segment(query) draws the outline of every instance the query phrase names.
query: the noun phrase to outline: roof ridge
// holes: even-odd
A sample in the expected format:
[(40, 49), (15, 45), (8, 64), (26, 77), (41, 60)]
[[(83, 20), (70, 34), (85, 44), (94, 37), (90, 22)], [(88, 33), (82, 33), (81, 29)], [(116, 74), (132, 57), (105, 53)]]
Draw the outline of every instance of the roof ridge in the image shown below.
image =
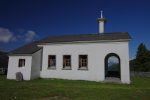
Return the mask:
[(104, 35), (109, 34), (122, 33), (129, 33), (127, 32), (107, 32), (103, 33), (90, 33), (78, 34), (71, 34), (59, 35), (47, 36), (50, 37), (55, 37), (68, 36), (72, 36), (85, 35), (93, 35), (104, 34), (106, 34)]

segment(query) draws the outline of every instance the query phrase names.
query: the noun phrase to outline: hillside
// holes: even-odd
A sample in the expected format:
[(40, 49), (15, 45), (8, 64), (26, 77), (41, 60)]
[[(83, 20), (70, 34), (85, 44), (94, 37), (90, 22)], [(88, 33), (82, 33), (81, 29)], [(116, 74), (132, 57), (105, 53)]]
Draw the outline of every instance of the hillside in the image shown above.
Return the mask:
[(8, 66), (8, 57), (6, 52), (4, 52), (0, 51), (0, 67), (4, 67), (7, 68)]

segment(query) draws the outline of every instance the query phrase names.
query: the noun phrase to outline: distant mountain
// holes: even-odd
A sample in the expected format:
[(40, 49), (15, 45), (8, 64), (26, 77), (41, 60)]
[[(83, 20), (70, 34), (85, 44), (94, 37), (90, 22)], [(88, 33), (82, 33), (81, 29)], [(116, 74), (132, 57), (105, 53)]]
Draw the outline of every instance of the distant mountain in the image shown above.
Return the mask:
[(7, 68), (8, 66), (8, 57), (6, 52), (4, 52), (0, 51), (0, 68), (4, 67)]

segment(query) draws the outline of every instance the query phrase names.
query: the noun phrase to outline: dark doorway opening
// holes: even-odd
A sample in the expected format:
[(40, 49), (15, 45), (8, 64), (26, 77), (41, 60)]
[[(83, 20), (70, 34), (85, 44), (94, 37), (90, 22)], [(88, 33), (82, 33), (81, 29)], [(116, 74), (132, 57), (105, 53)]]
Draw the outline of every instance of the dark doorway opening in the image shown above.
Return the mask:
[(118, 55), (114, 53), (109, 53), (111, 54), (106, 55), (105, 60), (105, 78), (108, 77), (113, 77), (120, 78), (120, 59)]

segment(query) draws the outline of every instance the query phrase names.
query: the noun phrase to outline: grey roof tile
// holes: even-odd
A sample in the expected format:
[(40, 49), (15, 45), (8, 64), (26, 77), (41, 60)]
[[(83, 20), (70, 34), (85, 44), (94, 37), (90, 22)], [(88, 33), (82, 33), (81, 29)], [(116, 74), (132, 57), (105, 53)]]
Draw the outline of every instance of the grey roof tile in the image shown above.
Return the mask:
[(131, 39), (130, 35), (126, 32), (115, 32), (113, 33), (109, 33), (97, 34), (99, 33), (95, 34), (88, 34), (72, 35), (56, 36), (51, 36), (46, 38), (39, 41), (38, 41), (31, 43), (28, 44), (14, 50), (9, 53), (9, 55), (18, 55), (22, 54), (20, 55), (32, 54), (41, 49), (41, 48), (37, 46), (38, 44), (51, 43), (56, 43), (67, 42), (82, 41), (89, 41), (104, 40), (108, 41), (111, 40), (122, 40), (126, 39), (129, 40)]
[(130, 35), (126, 32), (117, 32), (113, 33), (109, 33), (97, 34), (87, 34), (75, 35), (71, 35), (57, 36), (51, 36), (39, 41), (39, 44), (48, 43), (53, 43), (58, 42), (56, 43), (61, 42), (67, 42), (82, 41), (89, 41), (104, 40), (114, 40), (127, 39), (131, 39)]
[(28, 54), (32, 54), (41, 49), (41, 47), (40, 49), (37, 45), (38, 42), (32, 42), (34, 43), (30, 43), (25, 45), (10, 52), (9, 55), (15, 55), (13, 54), (17, 55), (21, 55), (20, 54), (24, 55), (25, 53), (25, 55)]

